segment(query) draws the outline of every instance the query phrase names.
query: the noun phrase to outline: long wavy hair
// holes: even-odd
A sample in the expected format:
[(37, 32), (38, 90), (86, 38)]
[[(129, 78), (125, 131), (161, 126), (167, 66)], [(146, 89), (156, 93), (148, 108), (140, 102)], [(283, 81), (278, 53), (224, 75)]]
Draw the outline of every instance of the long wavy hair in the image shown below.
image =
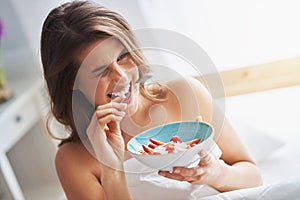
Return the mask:
[[(52, 114), (48, 117), (47, 124), (48, 131), (53, 138), (61, 140), (61, 144), (70, 141), (77, 140), (81, 131), (84, 134), (89, 123), (89, 121), (94, 110), (93, 106), (86, 100), (81, 92), (72, 90), (78, 70), (81, 64), (76, 57), (85, 47), (94, 43), (101, 39), (113, 36), (119, 39), (119, 40), (129, 52), (132, 59), (138, 67), (140, 76), (141, 76), (149, 71), (144, 57), (139, 47), (137, 40), (131, 30), (132, 30), (127, 21), (121, 15), (102, 6), (94, 2), (86, 1), (72, 1), (55, 8), (49, 13), (44, 22), (42, 30), (40, 49), (44, 75), (50, 99), (51, 109)], [(139, 89), (141, 94), (148, 99), (158, 102), (166, 100), (167, 96), (167, 89), (162, 85), (157, 83), (145, 88), (145, 84), (141, 84)], [(59, 122), (64, 125), (69, 134), (66, 138), (59, 138), (52, 133), (50, 126), (51, 120), (53, 116)], [(76, 119), (74, 112), (80, 112), (85, 118)], [(80, 110), (74, 111), (74, 101), (76, 106)], [(77, 125), (80, 120), (80, 126)]]

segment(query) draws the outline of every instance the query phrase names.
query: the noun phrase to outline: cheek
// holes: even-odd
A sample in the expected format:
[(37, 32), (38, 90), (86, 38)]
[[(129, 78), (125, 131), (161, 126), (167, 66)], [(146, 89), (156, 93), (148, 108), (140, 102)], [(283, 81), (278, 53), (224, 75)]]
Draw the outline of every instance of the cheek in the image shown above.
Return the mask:
[(127, 110), (126, 112), (128, 116), (130, 116), (137, 112), (139, 103), (139, 95), (140, 95), (138, 90), (136, 91), (132, 94), (132, 102), (128, 105)]
[(139, 72), (138, 67), (136, 67), (132, 69), (131, 72), (132, 81), (134, 82), (138, 80), (139, 76)]
[(127, 70), (130, 72), (131, 76), (135, 77), (139, 75), (139, 73), (138, 66), (133, 62), (135, 61), (131, 60), (127, 63)]
[(95, 103), (95, 105), (101, 105), (107, 103), (108, 103), (108, 98), (106, 93), (108, 85), (105, 80), (100, 80), (98, 83), (94, 93), (93, 96)]
[(105, 89), (107, 87), (105, 83), (101, 80), (97, 81), (90, 81), (86, 80), (85, 82), (80, 84), (78, 89), (81, 91), (92, 105), (100, 105), (104, 104), (107, 98), (106, 96)]
[(83, 93), (86, 99), (92, 104), (94, 104), (94, 94), (93, 96), (95, 89), (96, 88), (92, 86), (94, 85), (92, 82), (88, 81), (78, 81), (77, 88), (75, 88), (82, 92)]

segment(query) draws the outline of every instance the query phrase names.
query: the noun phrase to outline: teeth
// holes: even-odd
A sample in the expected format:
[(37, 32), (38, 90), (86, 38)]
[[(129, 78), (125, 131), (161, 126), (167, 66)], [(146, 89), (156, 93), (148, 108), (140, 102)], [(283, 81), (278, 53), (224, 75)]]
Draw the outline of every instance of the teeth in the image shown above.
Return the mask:
[(125, 94), (129, 92), (130, 86), (130, 84), (129, 84), (125, 87), (127, 88), (123, 88), (125, 89), (121, 91), (116, 93), (114, 92), (110, 94), (111, 96), (115, 98), (118, 97), (125, 97)]

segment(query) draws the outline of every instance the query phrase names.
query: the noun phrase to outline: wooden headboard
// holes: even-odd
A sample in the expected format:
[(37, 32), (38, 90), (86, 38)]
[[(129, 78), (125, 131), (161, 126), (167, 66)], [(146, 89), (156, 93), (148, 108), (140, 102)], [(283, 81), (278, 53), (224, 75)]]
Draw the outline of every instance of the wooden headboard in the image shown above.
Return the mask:
[[(225, 92), (225, 96), (231, 96), (254, 92), (262, 91), (272, 89), (300, 84), (300, 57), (294, 57), (286, 59), (268, 63), (245, 67), (240, 68), (231, 70), (223, 71), (218, 74), (221, 78), (223, 82)], [(206, 79), (214, 78), (215, 74), (208, 75), (195, 77), (202, 82)]]

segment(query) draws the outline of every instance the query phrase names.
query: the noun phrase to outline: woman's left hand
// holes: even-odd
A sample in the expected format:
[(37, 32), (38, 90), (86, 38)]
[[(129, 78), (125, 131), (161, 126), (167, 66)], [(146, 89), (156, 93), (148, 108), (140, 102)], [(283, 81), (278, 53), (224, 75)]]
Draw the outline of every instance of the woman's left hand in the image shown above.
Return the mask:
[(213, 187), (216, 187), (222, 180), (222, 179), (226, 165), (223, 160), (220, 160), (210, 153), (206, 153), (203, 151), (199, 151), (200, 160), (199, 164), (195, 167), (190, 168), (184, 167), (174, 167), (172, 172), (163, 171), (159, 171), (159, 174), (165, 177), (176, 180), (182, 181), (186, 181), (190, 183), (197, 184), (204, 184), (209, 185)]

